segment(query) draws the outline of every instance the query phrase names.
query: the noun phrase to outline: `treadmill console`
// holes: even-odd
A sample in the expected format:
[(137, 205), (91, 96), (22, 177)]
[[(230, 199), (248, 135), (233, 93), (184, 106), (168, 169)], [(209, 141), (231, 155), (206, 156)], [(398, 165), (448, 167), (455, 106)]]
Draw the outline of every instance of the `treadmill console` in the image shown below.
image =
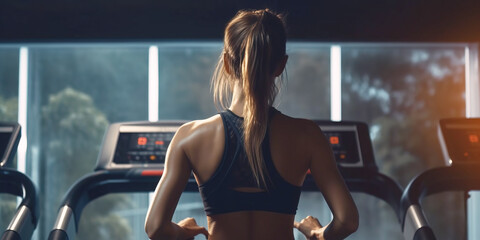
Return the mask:
[[(128, 122), (111, 124), (105, 135), (102, 148), (97, 163), (96, 170), (127, 169), (137, 168), (150, 169), (163, 169), (167, 149), (170, 142), (178, 128), (186, 122), (180, 121), (174, 122), (170, 121), (168, 122)], [(329, 141), (338, 164), (340, 167), (349, 168), (372, 168), (376, 169), (376, 165), (374, 161), (373, 153), (367, 125), (359, 122), (349, 122), (315, 121)]]
[(2, 167), (14, 157), (20, 138), (20, 125), (17, 123), (0, 123), (0, 167)]
[(443, 154), (447, 165), (454, 164), (476, 163), (480, 163), (480, 118), (453, 118), (449, 119), (441, 119), (438, 131), (440, 143), (442, 147)]
[(111, 125), (107, 131), (98, 161), (96, 170), (103, 169), (120, 169), (143, 168), (163, 169), (164, 165), (167, 148), (176, 131), (185, 122), (173, 122), (136, 122), (116, 123)]
[(360, 122), (348, 122), (344, 121), (340, 122), (322, 121), (316, 121), (325, 136), (329, 142), (333, 151), (337, 163), (340, 167), (347, 168), (367, 168), (372, 167), (376, 169), (376, 165), (374, 161), (373, 151), (367, 125)]

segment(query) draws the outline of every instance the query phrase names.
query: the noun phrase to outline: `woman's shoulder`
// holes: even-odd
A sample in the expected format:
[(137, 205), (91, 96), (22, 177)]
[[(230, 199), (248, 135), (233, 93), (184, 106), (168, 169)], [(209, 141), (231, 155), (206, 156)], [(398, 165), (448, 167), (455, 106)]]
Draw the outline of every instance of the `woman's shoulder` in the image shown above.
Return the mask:
[(176, 134), (179, 140), (178, 144), (184, 151), (194, 166), (198, 166), (199, 159), (204, 159), (200, 156), (209, 156), (213, 150), (219, 147), (224, 135), (223, 125), (221, 117), (218, 114), (206, 119), (204, 119), (191, 121), (186, 123), (179, 128)]
[(286, 115), (282, 113), (279, 113), (277, 119), (276, 123), (283, 129), (287, 129), (293, 132), (295, 132), (299, 134), (305, 134), (310, 135), (313, 133), (317, 132), (321, 132), (321, 131), (318, 125), (313, 121), (308, 119), (302, 118), (298, 118)]
[(209, 135), (219, 131), (219, 130), (223, 130), (222, 120), (219, 114), (215, 115), (205, 119), (194, 120), (186, 123), (181, 126), (177, 131), (177, 135), (180, 135), (186, 137), (188, 136), (192, 138), (200, 137), (204, 137), (205, 135)]

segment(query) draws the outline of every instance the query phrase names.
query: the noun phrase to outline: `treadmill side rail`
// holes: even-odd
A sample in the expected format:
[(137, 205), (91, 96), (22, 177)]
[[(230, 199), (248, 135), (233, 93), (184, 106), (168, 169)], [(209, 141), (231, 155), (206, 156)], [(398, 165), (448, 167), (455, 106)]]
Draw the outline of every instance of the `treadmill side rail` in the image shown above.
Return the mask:
[[(85, 176), (77, 181), (67, 193), (59, 210), (55, 224), (48, 237), (49, 240), (63, 240), (74, 239), (77, 233), (80, 217), (85, 206), (90, 202), (97, 198), (111, 193), (124, 192), (153, 192), (161, 176), (143, 176), (139, 173), (131, 170), (120, 170), (110, 171), (102, 170)], [(186, 185), (195, 185), (196, 188), (196, 182), (190, 182)]]
[[(63, 206), (60, 210), (53, 229), (51, 230), (53, 231), (60, 230), (64, 232), (69, 236), (75, 236), (76, 234), (76, 228), (74, 218), (73, 219), (74, 214), (72, 209), (68, 206)], [(50, 240), (50, 235), (49, 238)]]
[(431, 240), (436, 238), (423, 213), (421, 204), (421, 200), (425, 197), (436, 193), (450, 191), (461, 191), (480, 190), (480, 164), (458, 164), (447, 167), (439, 167), (430, 169), (425, 171), (410, 181), (403, 193), (400, 207), (403, 214), (403, 230), (406, 240), (426, 239)]
[(7, 193), (15, 195), (22, 198), (22, 201), (18, 207), (14, 216), (10, 222), (7, 228), (3, 233), (1, 237), (2, 240), (27, 239), (31, 239), (33, 233), (36, 228), (39, 215), (39, 211), (35, 187), (32, 181), (24, 174), (14, 169), (0, 168), (0, 186), (3, 186), (0, 190), (1, 193)]
[(7, 228), (7, 231), (11, 230), (17, 232), (21, 236), (25, 236), (23, 237), (28, 238), (32, 236), (34, 230), (35, 230), (36, 226), (33, 221), (33, 217), (31, 212), (27, 206), (23, 205), (21, 206), (20, 206), (15, 215), (13, 219)]
[(411, 205), (408, 209), (405, 218), (404, 225), (403, 230), (404, 228), (404, 236), (406, 240), (410, 240), (415, 238), (414, 237), (417, 231), (418, 230), (425, 227), (428, 227), (428, 224), (420, 207), (421, 206), (415, 205)]

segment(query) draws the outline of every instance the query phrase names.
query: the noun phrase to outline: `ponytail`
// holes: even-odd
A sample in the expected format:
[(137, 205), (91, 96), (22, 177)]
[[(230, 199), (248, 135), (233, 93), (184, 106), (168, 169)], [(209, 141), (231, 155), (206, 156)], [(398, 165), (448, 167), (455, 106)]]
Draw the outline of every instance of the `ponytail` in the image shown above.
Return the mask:
[[(283, 21), (268, 9), (256, 11), (240, 11), (229, 23), (225, 31), (224, 53), (220, 58), (212, 83), (216, 104), (220, 103), (222, 108), (226, 108), (226, 100), (231, 98), (231, 93), (233, 81), (241, 81), (245, 102), (243, 113), (243, 132), (245, 153), (258, 186), (267, 186), (268, 174), (265, 170), (265, 165), (263, 160), (262, 143), (266, 135), (269, 118), (269, 108), (273, 104), (277, 91), (273, 75), (276, 68), (285, 55), (286, 36)], [(231, 74), (226, 73), (223, 62), (228, 61)]]

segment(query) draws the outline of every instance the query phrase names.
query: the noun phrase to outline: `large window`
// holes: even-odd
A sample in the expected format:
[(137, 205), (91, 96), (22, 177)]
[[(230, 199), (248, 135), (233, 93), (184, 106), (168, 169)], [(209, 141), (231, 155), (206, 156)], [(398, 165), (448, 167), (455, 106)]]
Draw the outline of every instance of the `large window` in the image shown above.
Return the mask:
[(159, 119), (184, 119), (188, 120), (206, 118), (214, 114), (216, 111), (214, 104), (212, 104), (212, 95), (210, 91), (210, 81), (221, 52), (223, 47), (221, 43), (184, 43), (182, 44), (165, 44), (159, 45)]
[[(381, 172), (390, 176), (405, 187), (411, 179), (426, 169), (445, 165), (438, 140), (437, 131), (438, 120), (447, 117), (465, 117), (465, 46), (459, 45), (421, 46), (409, 45), (375, 46), (367, 45), (365, 46), (342, 46), (342, 114), (344, 120), (360, 120), (369, 124), (377, 163)], [(445, 193), (438, 196), (429, 196), (424, 204), (425, 212), (430, 213), (429, 221), (440, 239), (462, 239), (465, 233), (465, 222), (463, 194)], [(363, 225), (377, 210), (386, 206), (379, 205), (368, 210), (361, 219), (360, 234), (364, 231)], [(378, 219), (377, 228), (384, 229), (393, 221)], [(383, 239), (394, 239), (389, 233), (382, 231), (378, 236)], [(402, 239), (401, 235), (396, 234), (396, 239)], [(361, 209), (366, 200), (361, 200)], [(366, 235), (370, 231), (364, 230)]]
[(280, 91), (276, 102), (280, 111), (293, 116), (311, 119), (330, 119), (330, 46), (325, 44), (316, 44), (292, 43), (287, 45), (287, 53), (289, 57), (284, 75), (282, 84), (280, 84)]
[[(89, 45), (69, 46), (47, 46), (32, 47), (29, 50), (29, 69), (31, 94), (29, 96), (29, 162), (32, 166), (32, 173), (39, 188), (42, 213), (38, 228), (39, 239), (45, 238), (53, 226), (61, 200), (71, 185), (85, 174), (93, 172), (104, 132), (109, 123), (120, 121), (147, 120), (148, 114), (148, 68), (148, 46), (93, 46)], [(120, 205), (128, 205), (133, 197), (129, 195), (112, 195), (92, 203), (93, 211), (86, 211), (81, 217), (89, 221), (81, 221), (78, 239), (128, 239), (131, 228), (120, 215), (112, 210)]]
[[(93, 171), (104, 132), (109, 123), (121, 121), (148, 120), (152, 109), (152, 97), (158, 101), (158, 120), (188, 120), (206, 118), (216, 113), (210, 88), (210, 80), (222, 49), (221, 42), (156, 43), (158, 79), (149, 77), (149, 53), (150, 44), (35, 44), (28, 47), (28, 97), (27, 107), (28, 141), (26, 169), (38, 188), (41, 216), (35, 239), (45, 239), (53, 226), (60, 202), (70, 186), (81, 177)], [(276, 103), (279, 110), (288, 115), (312, 119), (332, 119), (331, 112), (340, 111), (342, 120), (364, 121), (369, 124), (377, 164), (381, 172), (391, 177), (404, 186), (418, 173), (444, 163), (436, 134), (437, 123), (440, 118), (465, 116), (465, 58), (465, 44), (353, 44), (339, 45), (341, 76), (341, 95), (334, 94), (331, 73), (332, 46), (328, 44), (292, 42), (287, 45), (288, 62)], [(78, 239), (146, 239), (143, 224), (148, 205), (148, 194), (112, 194), (101, 198), (86, 206), (80, 222)], [(400, 226), (391, 207), (381, 200), (363, 193), (353, 193), (360, 212), (360, 229), (348, 239), (403, 239)], [(465, 234), (464, 196), (460, 193), (444, 193), (426, 198), (424, 205), (426, 214), (436, 233), (446, 239), (461, 239)], [(16, 121), (18, 109), (19, 63), (19, 47), (0, 47), (0, 121)], [(309, 215), (317, 216), (324, 224), (330, 220), (331, 214), (321, 194), (317, 192), (302, 193), (296, 221)], [(174, 222), (187, 217), (195, 217), (200, 225), (207, 225), (199, 193), (184, 193), (174, 214)], [(5, 227), (16, 206), (16, 199), (0, 195), (0, 227)], [(336, 97), (341, 104), (341, 109), (332, 103)], [(295, 231), (296, 239), (304, 239), (299, 232)], [(155, 91), (148, 92), (150, 86), (155, 86)], [(159, 96), (148, 96), (156, 91)]]
[[(19, 52), (18, 48), (8, 47), (0, 47), (0, 122), (4, 121), (7, 122), (17, 122), (18, 106), (18, 94)], [(8, 194), (0, 194), (0, 229), (5, 230), (13, 216), (17, 206), (16, 197)], [(15, 161), (7, 163), (6, 167), (13, 168), (17, 167)]]

